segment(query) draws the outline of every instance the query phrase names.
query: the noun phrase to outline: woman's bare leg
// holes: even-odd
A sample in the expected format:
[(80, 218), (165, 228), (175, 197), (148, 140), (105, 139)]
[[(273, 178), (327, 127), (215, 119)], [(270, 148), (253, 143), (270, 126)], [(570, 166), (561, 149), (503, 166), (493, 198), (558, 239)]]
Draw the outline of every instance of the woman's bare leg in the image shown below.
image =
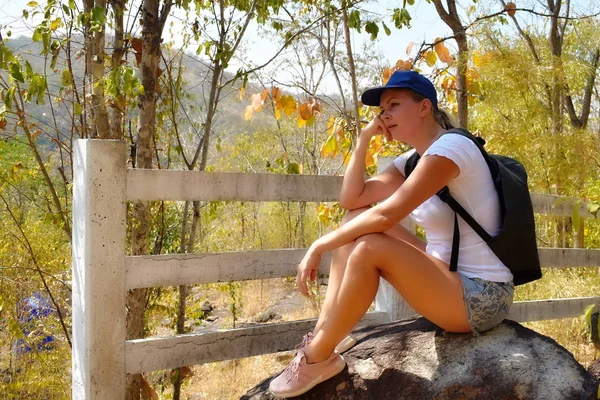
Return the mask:
[[(319, 317), (312, 334), (316, 334), (320, 329), (327, 318), (329, 311), (336, 298), (343, 279), (348, 258), (353, 248), (355, 243), (353, 242), (332, 251), (333, 252), (326, 295), (322, 305)], [(386, 232), (390, 235), (411, 243), (424, 251), (425, 249), (425, 242), (401, 226), (397, 226)], [(370, 208), (367, 207), (348, 211), (344, 216), (341, 223), (343, 225)]]
[(445, 330), (456, 332), (470, 332), (463, 298), (462, 285), (460, 278), (456, 272), (450, 272), (447, 264), (427, 254), (420, 249), (402, 240), (385, 233), (377, 233), (363, 236), (357, 239), (348, 259), (345, 272), (337, 294), (320, 329), (305, 351), (308, 363), (324, 361), (332, 353), (335, 347), (351, 330), (367, 311), (376, 294), (381, 276), (393, 285), (407, 302), (419, 313)]

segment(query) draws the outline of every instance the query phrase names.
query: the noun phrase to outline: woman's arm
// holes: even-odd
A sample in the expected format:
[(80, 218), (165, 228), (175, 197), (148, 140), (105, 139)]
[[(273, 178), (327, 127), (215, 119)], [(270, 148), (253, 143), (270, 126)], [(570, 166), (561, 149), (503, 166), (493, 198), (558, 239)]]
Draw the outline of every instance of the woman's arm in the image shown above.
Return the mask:
[(319, 266), (321, 254), (349, 243), (364, 235), (371, 233), (384, 232), (390, 229), (426, 200), (434, 195), (459, 174), (459, 167), (450, 159), (440, 156), (432, 155), (423, 157), (408, 179), (387, 199), (356, 217), (340, 227), (316, 240), (308, 250), (306, 255), (298, 267), (297, 284), (300, 291), (306, 295), (307, 291), (306, 281), (309, 277), (313, 280), (316, 275), (316, 270)]
[(356, 209), (371, 205), (388, 197), (404, 182), (405, 178), (392, 164), (383, 172), (369, 179), (365, 183), (364, 174), (366, 166), (365, 162), (367, 150), (372, 137), (379, 134), (384, 134), (390, 139), (389, 132), (379, 117), (375, 117), (364, 129), (358, 139), (356, 148), (352, 155), (345, 173), (339, 199), (339, 203), (342, 208), (349, 210)]

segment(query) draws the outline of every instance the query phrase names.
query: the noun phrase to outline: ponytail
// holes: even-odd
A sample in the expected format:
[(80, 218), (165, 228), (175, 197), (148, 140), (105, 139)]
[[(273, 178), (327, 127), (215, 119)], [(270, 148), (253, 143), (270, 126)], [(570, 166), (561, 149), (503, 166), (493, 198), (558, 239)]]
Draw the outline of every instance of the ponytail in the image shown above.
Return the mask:
[(447, 130), (452, 129), (458, 127), (458, 123), (454, 117), (451, 113), (443, 109), (435, 108), (433, 111), (433, 116), (435, 120), (442, 128)]

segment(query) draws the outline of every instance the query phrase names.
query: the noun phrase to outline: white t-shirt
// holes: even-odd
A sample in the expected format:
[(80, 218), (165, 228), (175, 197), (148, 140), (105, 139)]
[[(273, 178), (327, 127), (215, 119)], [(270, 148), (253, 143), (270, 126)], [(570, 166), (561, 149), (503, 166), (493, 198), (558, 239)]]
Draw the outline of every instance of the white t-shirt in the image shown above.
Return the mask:
[[(500, 228), (500, 211), (498, 195), (493, 183), (489, 169), (479, 149), (469, 138), (456, 134), (445, 134), (433, 143), (422, 156), (433, 155), (442, 156), (451, 160), (457, 165), (460, 171), (458, 176), (448, 183), (449, 192), (467, 212), (492, 236), (496, 236)], [(513, 275), (472, 228), (459, 216), (460, 242), (457, 272), (467, 277), (477, 277), (487, 280), (499, 282), (508, 282), (513, 279)], [(450, 207), (434, 195), (419, 206), (410, 215), (411, 219), (425, 230), (427, 242), (426, 252), (443, 261), (450, 263), (454, 225), (454, 213)], [(416, 151), (414, 149), (404, 153), (394, 160), (394, 164), (403, 175), (407, 159)]]

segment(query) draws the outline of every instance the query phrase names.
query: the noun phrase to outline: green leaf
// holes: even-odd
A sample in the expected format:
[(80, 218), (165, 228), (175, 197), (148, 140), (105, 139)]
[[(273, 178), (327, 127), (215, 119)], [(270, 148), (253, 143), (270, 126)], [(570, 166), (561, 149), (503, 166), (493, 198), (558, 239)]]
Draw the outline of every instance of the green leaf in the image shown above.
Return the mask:
[(16, 63), (17, 62), (12, 62), (10, 65), (10, 76), (14, 79), (22, 83), (24, 83), (24, 78), (22, 73), (20, 64)]
[(67, 69), (66, 69), (62, 71), (61, 78), (61, 82), (62, 86), (71, 86), (73, 82), (71, 72)]
[(378, 35), (379, 30), (379, 26), (375, 23), (371, 21), (368, 21), (365, 26), (365, 30), (366, 32), (371, 34), (371, 40), (376, 40)]
[(360, 34), (361, 30), (361, 27), (360, 14), (358, 10), (354, 10), (349, 14), (348, 19), (348, 27), (351, 28), (356, 29)]
[(90, 30), (95, 32), (99, 32), (103, 29), (106, 22), (106, 10), (102, 7), (97, 6), (92, 9), (91, 22), (92, 27)]
[(405, 26), (410, 28), (410, 25), (411, 17), (407, 10), (405, 8), (399, 9), (401, 8), (396, 8), (393, 13), (392, 17), (392, 21), (394, 22), (396, 29), (400, 29)]
[(74, 108), (74, 114), (77, 116), (81, 115), (83, 111), (82, 108), (81, 104), (76, 102), (76, 103), (73, 104)]
[(23, 337), (24, 336), (19, 324), (18, 323), (14, 318), (10, 317), (8, 319), (8, 329), (11, 334), (17, 339), (19, 339)]
[(58, 58), (60, 54), (61, 45), (59, 41), (57, 40), (53, 40), (51, 45), (50, 48), (52, 51), (52, 57), (50, 67), (51, 69), (55, 69)]
[(22, 14), (24, 19), (27, 19), (29, 16), (29, 12), (26, 10), (22, 10)]
[(595, 307), (595, 304), (593, 304), (586, 306), (583, 313), (580, 317), (583, 326), (581, 327), (586, 330), (591, 329), (591, 318), (593, 311)]
[(597, 218), (597, 214), (600, 208), (600, 203), (588, 203), (586, 207), (587, 207), (587, 210)]
[(298, 164), (296, 163), (289, 163), (287, 167), (287, 173), (290, 174), (300, 174), (300, 169)]
[(383, 22), (382, 23), (382, 24), (384, 31), (387, 36), (390, 36), (391, 35), (391, 31), (387, 25)]
[(27, 3), (27, 6), (32, 8), (37, 7), (38, 7), (39, 4), (35, 1), (31, 1)]
[(413, 4), (414, 6), (415, 1), (416, 0), (407, 0), (407, 3), (412, 6)]
[(34, 74), (34, 72), (31, 65), (28, 60), (25, 60), (26, 70), (26, 74), (30, 76)]
[(32, 39), (35, 42), (40, 42), (42, 39), (42, 33), (40, 31), (36, 29), (33, 34)]

